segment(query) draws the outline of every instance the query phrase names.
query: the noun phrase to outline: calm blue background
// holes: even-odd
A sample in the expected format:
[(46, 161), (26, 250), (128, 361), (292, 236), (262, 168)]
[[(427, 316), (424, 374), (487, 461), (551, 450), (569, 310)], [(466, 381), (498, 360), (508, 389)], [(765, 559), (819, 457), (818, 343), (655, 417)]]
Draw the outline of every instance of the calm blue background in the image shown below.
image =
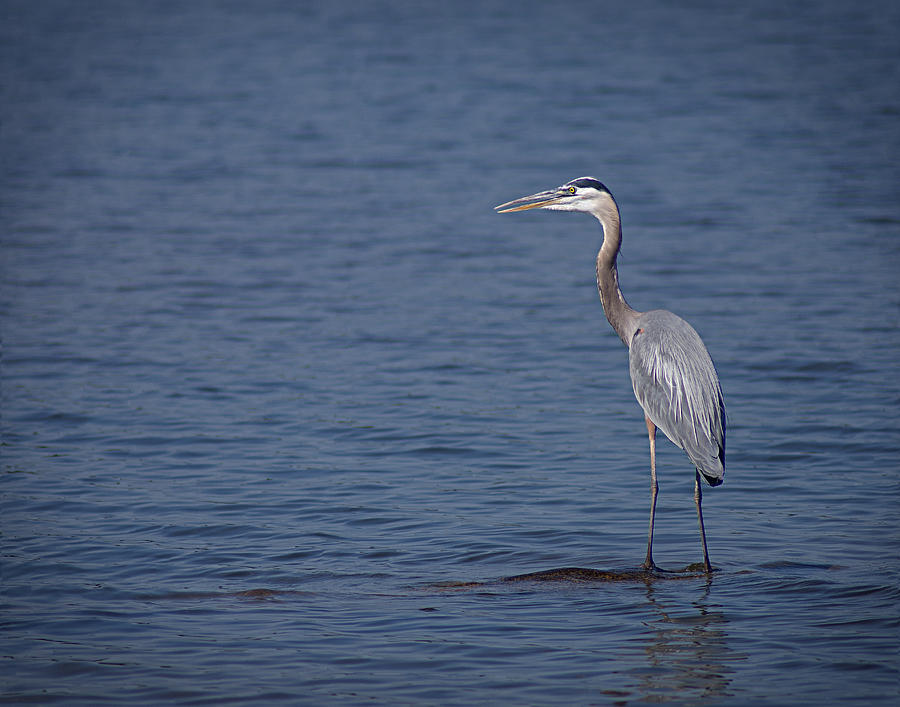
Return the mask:
[[(324, 2), (80, 2), (5, 0), (0, 5), (0, 334), (2, 338), (2, 631), (0, 693), (3, 703), (128, 704), (580, 704), (889, 705), (898, 697), (898, 430), (900, 322), (900, 53), (898, 4), (891, 2)], [(671, 308), (698, 328), (717, 363), (729, 408), (727, 483), (704, 498), (714, 577), (650, 582), (502, 583), (503, 576), (567, 566), (633, 570), (644, 557), (649, 485), (646, 431), (627, 376), (626, 352), (603, 317), (593, 278), (600, 230), (588, 216), (531, 212), (497, 217), (492, 206), (588, 173), (601, 178), (618, 198), (624, 222), (621, 287), (635, 308)], [(689, 463), (679, 449), (662, 441), (656, 559), (665, 568), (700, 560)]]

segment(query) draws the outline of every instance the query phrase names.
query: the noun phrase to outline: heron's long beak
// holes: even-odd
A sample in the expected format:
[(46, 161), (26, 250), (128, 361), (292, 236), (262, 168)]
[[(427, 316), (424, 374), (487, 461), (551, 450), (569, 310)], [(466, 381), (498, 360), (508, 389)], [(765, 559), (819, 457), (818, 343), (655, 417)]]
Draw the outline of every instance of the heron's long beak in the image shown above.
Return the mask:
[(495, 207), (495, 210), (499, 213), (507, 213), (538, 208), (557, 202), (563, 198), (556, 190), (549, 190), (510, 201)]

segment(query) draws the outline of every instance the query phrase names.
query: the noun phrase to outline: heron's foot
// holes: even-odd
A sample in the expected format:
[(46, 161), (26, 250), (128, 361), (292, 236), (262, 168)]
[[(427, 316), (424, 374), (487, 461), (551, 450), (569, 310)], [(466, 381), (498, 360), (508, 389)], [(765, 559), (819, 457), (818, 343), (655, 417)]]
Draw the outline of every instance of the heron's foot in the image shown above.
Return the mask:
[(717, 569), (711, 566), (711, 564), (702, 562), (698, 562), (689, 565), (682, 570), (684, 572), (704, 572), (707, 574), (711, 574), (716, 571), (718, 571)]
[(648, 558), (641, 564), (641, 569), (642, 569), (648, 572), (660, 572), (665, 571), (660, 568), (653, 562), (652, 558)]

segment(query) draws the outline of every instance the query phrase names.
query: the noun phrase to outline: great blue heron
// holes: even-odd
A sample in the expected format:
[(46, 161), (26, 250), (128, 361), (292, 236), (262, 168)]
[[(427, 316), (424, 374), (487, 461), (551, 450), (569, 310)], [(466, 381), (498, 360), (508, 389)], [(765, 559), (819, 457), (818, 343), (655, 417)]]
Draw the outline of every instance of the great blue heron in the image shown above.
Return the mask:
[(581, 177), (553, 189), (510, 201), (495, 208), (500, 214), (537, 208), (588, 213), (599, 219), (603, 232), (603, 241), (596, 259), (597, 286), (606, 317), (629, 351), (629, 367), (634, 393), (645, 414), (650, 449), (651, 499), (647, 551), (642, 567), (647, 570), (657, 570), (652, 557), (654, 522), (658, 489), (655, 454), (655, 440), (657, 428), (686, 453), (696, 469), (694, 495), (702, 544), (705, 572), (711, 572), (701, 506), (701, 478), (712, 487), (720, 485), (724, 478), (726, 417), (724, 401), (716, 370), (709, 354), (699, 335), (686, 321), (666, 310), (637, 311), (628, 305), (618, 285), (617, 258), (621, 243), (621, 226), (618, 206), (608, 189), (594, 177)]

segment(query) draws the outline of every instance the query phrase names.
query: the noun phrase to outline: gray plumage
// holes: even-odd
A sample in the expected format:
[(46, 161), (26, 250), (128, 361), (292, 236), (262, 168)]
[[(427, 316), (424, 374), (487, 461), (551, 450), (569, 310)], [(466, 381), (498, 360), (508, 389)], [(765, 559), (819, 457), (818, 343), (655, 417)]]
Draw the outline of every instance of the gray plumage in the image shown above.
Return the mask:
[(589, 213), (600, 221), (603, 231), (603, 242), (596, 258), (597, 285), (604, 311), (611, 325), (629, 350), (629, 369), (635, 396), (644, 411), (650, 445), (651, 475), (651, 503), (647, 552), (643, 567), (649, 570), (657, 570), (652, 558), (652, 545), (658, 488), (655, 459), (655, 434), (657, 428), (686, 453), (695, 467), (695, 500), (702, 545), (705, 571), (711, 572), (702, 514), (700, 478), (713, 487), (724, 481), (726, 420), (724, 400), (714, 364), (699, 335), (686, 321), (666, 310), (637, 311), (628, 305), (618, 285), (617, 257), (621, 244), (621, 227), (618, 206), (608, 189), (594, 177), (581, 177), (556, 188), (511, 201), (495, 208), (502, 213), (538, 208)]

